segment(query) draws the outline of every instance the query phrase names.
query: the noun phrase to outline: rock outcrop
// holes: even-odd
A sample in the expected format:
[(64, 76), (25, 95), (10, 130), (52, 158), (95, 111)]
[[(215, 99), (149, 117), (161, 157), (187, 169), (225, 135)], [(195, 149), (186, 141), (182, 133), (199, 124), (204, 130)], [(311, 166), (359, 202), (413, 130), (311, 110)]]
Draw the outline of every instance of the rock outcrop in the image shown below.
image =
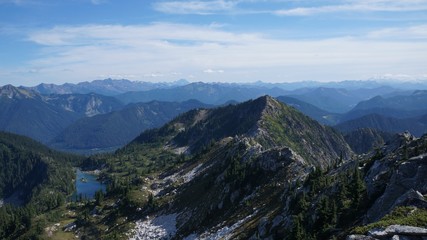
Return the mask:
[(368, 235), (351, 235), (346, 238), (348, 240), (423, 240), (427, 239), (427, 229), (418, 227), (399, 225), (391, 225), (387, 227), (379, 229), (373, 229), (368, 232)]
[[(427, 155), (424, 153), (408, 158), (409, 156), (414, 155), (419, 147), (425, 139), (416, 140), (408, 134), (405, 134), (391, 144), (396, 144), (400, 143), (400, 148), (396, 146), (390, 145), (384, 147), (384, 152), (388, 153), (382, 158), (375, 161), (369, 170), (365, 179), (367, 183), (369, 197), (373, 198), (377, 197), (373, 205), (368, 211), (366, 215), (365, 222), (370, 223), (378, 220), (396, 207), (409, 204), (416, 204), (419, 206), (426, 206), (427, 204), (423, 196), (427, 191)], [(401, 140), (406, 138), (406, 142)], [(392, 149), (398, 149), (393, 152)]]

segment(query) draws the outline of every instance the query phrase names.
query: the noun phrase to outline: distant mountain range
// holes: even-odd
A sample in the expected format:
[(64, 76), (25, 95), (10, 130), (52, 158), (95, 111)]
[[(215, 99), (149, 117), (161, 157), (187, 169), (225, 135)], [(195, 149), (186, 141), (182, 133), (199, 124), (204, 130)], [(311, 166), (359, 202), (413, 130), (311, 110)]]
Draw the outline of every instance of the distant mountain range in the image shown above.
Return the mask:
[[(426, 125), (423, 116), (427, 115), (427, 108), (424, 103), (427, 102), (427, 91), (423, 90), (410, 91), (406, 90), (402, 91), (395, 88), (396, 84), (385, 85), (374, 81), (348, 81), (333, 83), (304, 82), (300, 83), (265, 83), (261, 82), (249, 83), (190, 83), (184, 80), (168, 83), (155, 83), (107, 79), (81, 83), (60, 85), (48, 84), (41, 84), (33, 88), (15, 87), (8, 85), (0, 88), (0, 129), (28, 136), (44, 143), (48, 143), (57, 148), (76, 151), (89, 149), (110, 150), (123, 145), (144, 130), (160, 126), (180, 113), (189, 110), (187, 101), (194, 100), (199, 101), (194, 107), (205, 107), (240, 102), (266, 95), (270, 95), (302, 112), (320, 123), (336, 127), (342, 131), (348, 132), (362, 128), (372, 128), (382, 131), (396, 133), (408, 130), (419, 136), (427, 132)], [(143, 114), (137, 114), (141, 109), (145, 109)], [(150, 106), (156, 102), (158, 107)], [(176, 106), (182, 104), (182, 109)], [(407, 86), (419, 86), (411, 84)]]
[(359, 118), (346, 121), (335, 126), (338, 129), (344, 132), (350, 132), (362, 128), (367, 128), (376, 129), (384, 132), (395, 133), (403, 132), (408, 131), (414, 135), (419, 137), (427, 132), (427, 115), (422, 116), (418, 117), (401, 119), (391, 117), (387, 117), (382, 115), (376, 114), (370, 114)]
[(323, 87), (313, 88), (306, 88), (295, 90), (287, 95), (312, 104), (324, 110), (335, 113), (344, 113), (350, 110), (361, 101), (369, 99), (376, 96), (384, 94), (388, 94), (396, 91), (396, 89), (385, 86), (381, 86), (383, 87), (371, 88), (345, 89), (343, 88), (327, 88)]
[(317, 107), (309, 103), (299, 100), (298, 99), (286, 96), (280, 96), (276, 98), (276, 99), (283, 103), (284, 103), (297, 109), (308, 116), (316, 120), (321, 123), (329, 125), (334, 125), (339, 119), (339, 114), (336, 114), (328, 112)]
[(124, 93), (117, 96), (116, 97), (124, 103), (145, 102), (156, 100), (161, 101), (172, 101), (170, 102), (179, 101), (186, 101), (191, 99), (195, 99), (204, 103), (218, 105), (223, 104), (231, 100), (240, 102), (266, 95), (276, 96), (285, 95), (287, 91), (279, 88), (275, 88), (255, 87), (236, 84), (228, 84), (220, 83), (210, 84), (199, 82), (195, 83), (191, 83), (187, 85), (166, 89), (156, 89), (147, 91), (131, 92)]
[(25, 135), (44, 143), (48, 142), (62, 131), (73, 122), (82, 117), (105, 113), (122, 108), (123, 104), (116, 99), (96, 94), (78, 94), (56, 95), (42, 95), (29, 89), (14, 87), (10, 85), (0, 87), (0, 130), (3, 130)]
[(74, 112), (69, 111), (50, 104), (44, 101), (43, 97), (34, 92), (8, 85), (0, 88), (0, 129), (3, 130), (24, 135), (45, 143), (61, 132), (64, 128), (79, 118), (79, 114)]
[(42, 94), (73, 94), (78, 93), (82, 94), (91, 93), (96, 93), (109, 96), (127, 92), (132, 91), (144, 91), (161, 88), (167, 88), (185, 85), (189, 84), (189, 82), (185, 80), (179, 80), (174, 82), (154, 83), (150, 82), (132, 81), (124, 79), (118, 80), (108, 79), (103, 80), (96, 80), (89, 82), (83, 82), (75, 84), (66, 83), (61, 85), (51, 84), (40, 84), (34, 87), (28, 88)]
[(367, 100), (359, 102), (347, 115), (346, 119), (354, 118), (356, 116), (360, 116), (365, 115), (371, 113), (376, 113), (381, 114), (387, 116), (399, 118), (404, 118), (418, 116), (427, 113), (427, 91), (417, 90), (408, 95), (400, 95), (388, 97), (377, 96)]
[(342, 131), (347, 132), (362, 128), (371, 128), (386, 132), (396, 133), (401, 132), (408, 131), (417, 136), (420, 136), (427, 133), (427, 91), (414, 91), (412, 94), (408, 95), (393, 96), (388, 98), (377, 96), (368, 100), (360, 102), (357, 106), (350, 111), (340, 117), (340, 123), (335, 127)]
[(140, 103), (130, 104), (120, 110), (91, 117), (82, 118), (70, 125), (50, 142), (50, 146), (58, 149), (79, 151), (80, 152), (87, 152), (106, 149), (114, 149), (122, 146), (129, 142), (145, 130), (159, 127), (172, 119), (178, 115), (193, 109), (211, 107), (196, 100), (190, 100), (182, 103), (172, 102), (164, 102), (154, 101), (146, 103)]

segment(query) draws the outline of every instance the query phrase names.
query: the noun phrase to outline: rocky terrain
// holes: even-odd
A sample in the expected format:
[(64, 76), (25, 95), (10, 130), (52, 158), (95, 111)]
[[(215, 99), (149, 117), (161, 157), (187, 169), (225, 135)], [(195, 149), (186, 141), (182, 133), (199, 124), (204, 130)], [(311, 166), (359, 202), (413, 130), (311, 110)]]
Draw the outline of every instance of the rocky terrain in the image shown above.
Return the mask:
[[(191, 110), (178, 116), (162, 127), (145, 131), (124, 147), (111, 154), (96, 155), (85, 159), (78, 165), (87, 170), (97, 170), (100, 178), (108, 182), (107, 193), (99, 195), (93, 201), (83, 200), (68, 203), (58, 215), (56, 222), (50, 222), (43, 236), (55, 239), (69, 236), (87, 239), (281, 239), (416, 239), (423, 239), (427, 220), (427, 203), (425, 197), (427, 193), (427, 135), (418, 138), (407, 132), (396, 135), (387, 134), (369, 129), (361, 129), (345, 137), (333, 128), (322, 125), (294, 108), (268, 96), (264, 96), (238, 104), (206, 109), (202, 108)], [(57, 226), (73, 226), (61, 228)]]
[[(286, 128), (285, 123), (298, 129), (298, 139), (303, 142), (314, 131), (320, 136), (328, 130), (305, 119), (299, 119), (299, 115), (271, 98), (265, 97), (238, 106), (233, 112), (244, 111), (246, 104), (260, 107), (261, 111), (255, 111), (256, 127), (247, 132), (236, 133), (231, 136), (223, 136), (215, 138), (215, 142), (191, 159), (176, 171), (171, 171), (158, 175), (147, 190), (159, 201), (169, 199), (168, 204), (153, 212), (147, 213), (146, 217), (136, 222), (135, 229), (128, 234), (133, 239), (145, 239), (153, 237), (161, 239), (249, 239), (265, 238), (270, 239), (284, 238), (288, 239), (324, 239), (334, 236), (340, 238), (361, 239), (383, 235), (380, 239), (396, 236), (417, 238), (423, 236), (423, 226), (411, 226), (405, 227), (395, 224), (384, 226), (383, 233), (372, 228), (364, 234), (350, 235), (354, 226), (378, 222), (399, 207), (412, 207), (425, 209), (426, 180), (425, 163), (427, 137), (418, 139), (407, 133), (398, 136), (370, 154), (360, 157), (353, 155), (346, 144), (338, 138), (318, 140), (311, 138), (311, 144), (323, 144), (322, 149), (341, 149), (333, 155), (325, 156), (325, 153), (312, 151), (310, 144), (299, 145), (291, 141), (287, 142), (277, 136), (266, 119), (281, 119), (282, 127)], [(188, 154), (195, 152), (198, 141), (180, 142), (178, 136), (191, 132), (200, 142), (200, 132), (193, 133), (191, 127), (199, 123), (199, 130), (208, 124), (209, 112), (195, 112), (183, 122), (179, 118), (155, 133), (151, 132), (141, 135), (134, 144), (147, 144), (155, 139), (163, 139), (170, 150), (185, 148)], [(306, 207), (301, 197), (311, 204)], [(297, 230), (299, 222), (304, 226)], [(342, 193), (343, 189), (351, 193)], [(353, 191), (360, 187), (360, 192)], [(323, 215), (332, 214), (330, 218)], [(357, 198), (353, 194), (360, 194)]]

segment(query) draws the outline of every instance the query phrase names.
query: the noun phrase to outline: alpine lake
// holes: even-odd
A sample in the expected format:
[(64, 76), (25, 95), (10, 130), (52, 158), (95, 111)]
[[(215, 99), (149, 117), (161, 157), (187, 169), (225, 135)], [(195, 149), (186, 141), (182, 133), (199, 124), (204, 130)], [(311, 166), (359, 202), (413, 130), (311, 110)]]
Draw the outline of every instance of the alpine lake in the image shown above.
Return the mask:
[(76, 191), (72, 196), (71, 200), (76, 200), (80, 198), (87, 199), (93, 199), (95, 195), (95, 192), (102, 190), (105, 194), (106, 190), (106, 184), (98, 180), (96, 174), (90, 172), (86, 172), (79, 170), (81, 169), (76, 169)]

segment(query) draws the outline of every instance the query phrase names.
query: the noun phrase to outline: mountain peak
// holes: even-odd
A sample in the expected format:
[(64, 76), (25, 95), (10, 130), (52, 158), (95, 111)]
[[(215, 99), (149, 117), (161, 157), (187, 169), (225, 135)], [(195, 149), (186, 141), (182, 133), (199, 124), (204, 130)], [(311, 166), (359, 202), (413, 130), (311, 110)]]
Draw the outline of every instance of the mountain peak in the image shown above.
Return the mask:
[(350, 149), (341, 135), (332, 129), (324, 126), (311, 119), (293, 108), (283, 104), (269, 96), (264, 96), (240, 104), (210, 109), (201, 109), (191, 111), (180, 116), (168, 124), (157, 130), (145, 132), (135, 139), (133, 143), (146, 143), (164, 141), (162, 144), (169, 146), (173, 149), (186, 149), (187, 152), (196, 153), (212, 142), (219, 141), (228, 137), (237, 137), (241, 136), (250, 138), (262, 146), (263, 150), (278, 147), (288, 147), (304, 157), (311, 163), (323, 167), (329, 166), (342, 155), (344, 159), (348, 159), (352, 154)]
[(266, 95), (264, 96), (260, 97), (255, 101), (259, 101), (263, 103), (264, 107), (263, 111), (264, 113), (268, 113), (272, 111), (276, 111), (281, 108), (281, 107), (285, 105), (274, 98), (268, 95)]
[(34, 92), (27, 90), (23, 88), (19, 88), (14, 86), (10, 84), (0, 87), (0, 97), (6, 97), (11, 99), (15, 99), (32, 98), (35, 96)]

